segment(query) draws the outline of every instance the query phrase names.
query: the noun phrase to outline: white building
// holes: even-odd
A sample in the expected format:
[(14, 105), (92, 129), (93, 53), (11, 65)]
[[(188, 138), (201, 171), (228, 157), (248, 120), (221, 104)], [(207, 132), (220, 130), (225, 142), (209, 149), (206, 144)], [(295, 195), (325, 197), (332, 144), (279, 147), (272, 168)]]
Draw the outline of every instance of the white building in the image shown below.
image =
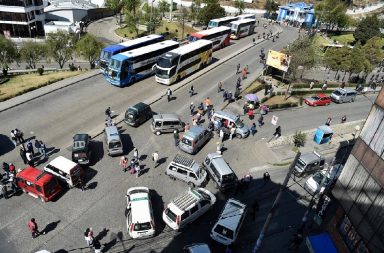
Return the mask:
[(82, 19), (88, 15), (88, 10), (93, 9), (98, 7), (97, 5), (84, 0), (58, 0), (54, 1), (50, 1), (50, 4), (44, 8), (45, 18), (47, 22), (52, 21), (61, 21), (74, 23), (77, 22), (82, 21)]
[(40, 36), (44, 35), (44, 26), (43, 28), (45, 18), (43, 10), (44, 6), (43, 4), (43, 0), (0, 0), (0, 33), (7, 37), (33, 37)]

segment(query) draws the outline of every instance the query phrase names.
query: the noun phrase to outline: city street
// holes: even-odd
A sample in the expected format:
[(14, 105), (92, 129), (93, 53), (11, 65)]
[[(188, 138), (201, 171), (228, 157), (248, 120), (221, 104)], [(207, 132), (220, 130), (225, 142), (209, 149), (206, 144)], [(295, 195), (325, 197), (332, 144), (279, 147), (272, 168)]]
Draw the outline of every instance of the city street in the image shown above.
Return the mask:
[[(119, 157), (111, 158), (106, 153), (105, 144), (102, 136), (95, 138), (92, 143), (93, 163), (87, 170), (87, 189), (84, 193), (77, 189), (71, 189), (67, 191), (54, 202), (44, 203), (26, 194), (20, 194), (7, 200), (0, 199), (0, 252), (34, 252), (40, 249), (46, 249), (55, 252), (90, 252), (86, 248), (83, 233), (87, 227), (92, 227), (96, 236), (103, 245), (103, 252), (180, 252), (184, 245), (200, 242), (208, 243), (213, 252), (224, 252), (225, 248), (210, 240), (209, 233), (228, 196), (218, 193), (211, 180), (206, 188), (216, 194), (217, 201), (213, 209), (193, 223), (184, 232), (174, 232), (162, 222), (161, 215), (165, 205), (188, 188), (187, 184), (169, 179), (164, 173), (166, 167), (177, 153), (190, 157), (201, 163), (207, 154), (216, 151), (217, 136), (206, 144), (203, 149), (193, 156), (187, 155), (174, 146), (172, 133), (158, 136), (150, 132), (150, 121), (137, 128), (132, 128), (123, 123), (119, 124), (126, 154), (131, 158), (133, 146), (138, 148), (141, 162), (149, 170), (138, 178), (119, 169)], [(60, 155), (70, 158), (70, 147), (73, 134), (83, 132), (88, 133), (102, 128), (104, 121), (104, 111), (110, 105), (115, 115), (124, 113), (128, 106), (156, 95), (163, 94), (168, 87), (159, 84), (151, 77), (125, 88), (118, 88), (110, 85), (99, 75), (0, 113), (1, 121), (0, 132), (9, 136), (10, 130), (16, 128), (23, 130), (27, 138), (32, 137), (43, 140), (52, 151), (51, 158)], [(223, 155), (240, 179), (251, 169), (263, 165), (258, 158), (258, 147), (254, 142), (272, 136), (275, 127), (269, 123), (272, 115), (278, 116), (283, 135), (291, 134), (298, 130), (312, 129), (324, 123), (328, 116), (337, 121), (346, 113), (349, 121), (366, 118), (375, 95), (366, 97), (359, 95), (354, 103), (312, 108), (306, 107), (274, 112), (265, 117), (265, 124), (254, 137), (250, 136), (246, 139), (237, 139), (225, 141), (226, 150)], [(248, 65), (250, 73), (247, 82), (257, 77), (263, 70), (258, 57), (261, 48), (279, 50), (296, 38), (298, 34), (296, 29), (287, 27), (275, 43), (268, 40), (253, 47), (203, 75), (195, 74), (200, 77), (174, 93), (175, 100), (167, 102), (166, 97), (150, 106), (154, 112), (177, 112), (185, 122), (191, 122), (189, 111), (190, 102), (197, 104), (210, 96), (215, 106), (222, 103), (221, 93), (217, 93), (217, 83), (222, 79), (225, 83), (224, 88), (234, 92), (236, 76), (235, 72), (237, 64)], [(250, 205), (256, 197), (260, 205), (260, 210), (253, 222), (252, 215), (248, 215), (243, 225), (237, 242), (234, 246), (235, 252), (250, 252), (273, 202), (279, 187), (287, 173), (287, 168), (267, 170), (271, 175), (271, 182), (263, 186), (262, 175), (266, 169), (254, 169), (253, 179), (249, 189), (235, 197)], [(291, 181), (288, 189), (284, 192), (279, 210), (273, 219), (261, 252), (288, 252), (289, 238), (277, 238), (279, 234), (288, 230), (294, 232), (299, 225), (306, 208), (308, 195), (301, 186)], [(133, 240), (128, 237), (125, 218), (126, 190), (134, 186), (145, 186), (151, 189), (157, 233), (154, 238), (145, 240)], [(214, 57), (219, 60), (251, 43), (251, 37), (247, 37), (222, 50), (215, 52)], [(31, 217), (35, 217), (41, 230), (46, 228), (47, 234), (32, 240), (26, 224)], [(18, 167), (23, 167), (17, 148), (1, 155), (1, 161), (12, 162)], [(150, 158), (152, 153), (157, 150), (163, 163), (155, 169)], [(192, 83), (197, 94), (190, 98), (188, 92)], [(302, 244), (301, 252), (307, 252)], [(250, 124), (249, 120), (245, 118), (244, 123)]]

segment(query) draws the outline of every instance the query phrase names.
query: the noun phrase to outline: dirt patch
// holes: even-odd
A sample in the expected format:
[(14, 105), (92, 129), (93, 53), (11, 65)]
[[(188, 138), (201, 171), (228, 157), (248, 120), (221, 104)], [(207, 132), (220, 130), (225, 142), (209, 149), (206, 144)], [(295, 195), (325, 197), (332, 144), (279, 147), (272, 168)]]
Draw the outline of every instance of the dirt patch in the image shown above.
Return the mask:
[(280, 95), (276, 95), (269, 99), (265, 102), (263, 103), (267, 105), (272, 105), (288, 103), (296, 103), (299, 101), (294, 97), (289, 97), (286, 99), (285, 100), (285, 96)]

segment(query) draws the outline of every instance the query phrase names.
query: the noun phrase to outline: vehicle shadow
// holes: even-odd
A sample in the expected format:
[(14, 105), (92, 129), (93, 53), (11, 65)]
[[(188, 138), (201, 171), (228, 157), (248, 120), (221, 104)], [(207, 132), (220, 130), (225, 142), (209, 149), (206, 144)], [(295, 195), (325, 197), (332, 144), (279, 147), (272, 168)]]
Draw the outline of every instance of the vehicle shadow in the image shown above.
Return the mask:
[(121, 134), (120, 137), (121, 135), (122, 144), (123, 142), (123, 147), (124, 155), (127, 155), (133, 150), (134, 146), (131, 138), (129, 134)]
[(15, 149), (15, 145), (14, 144), (8, 136), (1, 134), (0, 135), (0, 144), (1, 142), (0, 149), (0, 156), (5, 154)]
[(91, 158), (89, 165), (89, 166), (93, 166), (94, 165), (101, 160), (104, 156), (104, 151), (103, 142), (101, 141), (93, 140), (91, 143), (90, 147), (92, 151)]
[[(83, 183), (87, 183), (91, 181), (97, 174), (98, 173), (97, 170), (96, 170), (91, 167), (87, 167), (85, 170), (85, 175), (84, 180), (85, 182)], [(89, 188), (89, 185), (88, 186)]]
[(155, 236), (159, 235), (164, 230), (165, 226), (165, 224), (162, 219), (162, 213), (164, 210), (164, 203), (161, 195), (158, 194), (155, 190), (151, 189), (150, 192), (152, 203), (155, 223), (156, 231)]

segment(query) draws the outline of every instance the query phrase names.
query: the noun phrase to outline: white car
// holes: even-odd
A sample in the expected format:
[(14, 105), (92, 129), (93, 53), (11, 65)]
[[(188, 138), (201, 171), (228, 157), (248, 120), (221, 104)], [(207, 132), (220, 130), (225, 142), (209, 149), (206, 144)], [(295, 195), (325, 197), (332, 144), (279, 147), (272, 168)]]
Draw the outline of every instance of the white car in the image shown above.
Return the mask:
[[(318, 171), (306, 181), (304, 187), (307, 191), (313, 195), (324, 191), (326, 187), (330, 184), (332, 180), (336, 180), (340, 174), (343, 168), (343, 165), (339, 164), (333, 166), (332, 167), (329, 171), (327, 170)], [(324, 184), (320, 187), (321, 184), (324, 179)]]
[(127, 190), (127, 229), (129, 234), (131, 238), (135, 239), (140, 238), (145, 238), (154, 236), (155, 232), (155, 225), (152, 206), (150, 199), (149, 189), (146, 187), (132, 187)]
[(185, 246), (183, 249), (183, 253), (211, 253), (211, 251), (208, 245), (203, 243), (196, 243), (194, 244)]

